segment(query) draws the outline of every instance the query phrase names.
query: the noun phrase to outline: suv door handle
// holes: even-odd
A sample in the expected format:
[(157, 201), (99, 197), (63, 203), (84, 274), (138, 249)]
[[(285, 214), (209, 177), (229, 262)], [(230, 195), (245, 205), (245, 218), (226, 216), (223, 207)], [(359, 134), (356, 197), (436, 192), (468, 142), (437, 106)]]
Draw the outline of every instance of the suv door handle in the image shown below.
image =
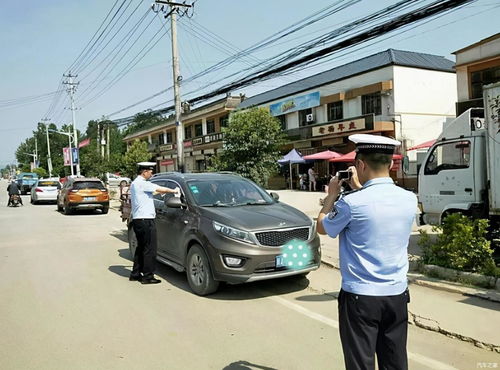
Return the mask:
[(467, 192), (471, 192), (474, 190), (471, 188), (465, 188), (464, 191)]

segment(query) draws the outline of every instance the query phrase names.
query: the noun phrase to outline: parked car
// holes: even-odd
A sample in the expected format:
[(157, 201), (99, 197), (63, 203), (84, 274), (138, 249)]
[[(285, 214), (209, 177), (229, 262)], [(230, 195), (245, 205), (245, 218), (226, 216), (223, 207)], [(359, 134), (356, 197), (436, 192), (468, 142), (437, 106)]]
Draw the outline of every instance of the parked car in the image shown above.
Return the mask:
[(109, 211), (109, 195), (107, 190), (102, 181), (96, 178), (89, 178), (79, 177), (77, 178), (68, 178), (59, 193), (57, 199), (57, 207), (58, 211), (62, 211), (67, 215), (76, 210), (89, 209), (100, 209), (104, 215)]
[[(157, 259), (179, 271), (186, 271), (188, 283), (193, 291), (199, 295), (206, 295), (216, 291), (220, 282), (239, 283), (298, 275), (303, 276), (320, 267), (320, 242), (316, 230), (315, 222), (299, 210), (278, 201), (278, 194), (271, 195), (254, 183), (238, 175), (222, 173), (164, 173), (153, 176), (150, 181), (161, 186), (181, 189), (182, 194), (179, 198), (170, 194), (154, 196), (158, 247)], [(300, 248), (305, 247), (307, 261), (291, 269), (285, 262), (282, 247), (293, 241), (300, 243)], [(130, 251), (134, 257), (137, 241), (132, 227), (129, 221), (128, 236)]]
[(55, 202), (57, 201), (58, 193), (61, 188), (61, 183), (59, 182), (59, 178), (49, 178), (45, 179), (39, 179), (31, 189), (31, 203), (36, 204), (42, 201), (48, 201)]
[(120, 186), (123, 182), (125, 186), (125, 184), (129, 184), (131, 183), (131, 179), (127, 177), (125, 177), (111, 173), (106, 173), (106, 179), (109, 186)]
[(16, 181), (20, 190), (21, 194), (28, 194), (30, 191), (33, 185), (37, 182), (38, 178), (38, 176), (36, 173), (22, 172), (17, 177)]

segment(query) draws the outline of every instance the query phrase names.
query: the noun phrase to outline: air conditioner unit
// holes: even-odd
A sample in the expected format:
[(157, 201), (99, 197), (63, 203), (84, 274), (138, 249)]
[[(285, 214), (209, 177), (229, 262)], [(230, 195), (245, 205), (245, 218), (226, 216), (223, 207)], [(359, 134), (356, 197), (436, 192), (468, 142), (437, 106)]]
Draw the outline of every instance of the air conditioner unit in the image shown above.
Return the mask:
[(309, 122), (314, 122), (314, 114), (307, 114), (306, 117), (306, 122), (311, 123)]

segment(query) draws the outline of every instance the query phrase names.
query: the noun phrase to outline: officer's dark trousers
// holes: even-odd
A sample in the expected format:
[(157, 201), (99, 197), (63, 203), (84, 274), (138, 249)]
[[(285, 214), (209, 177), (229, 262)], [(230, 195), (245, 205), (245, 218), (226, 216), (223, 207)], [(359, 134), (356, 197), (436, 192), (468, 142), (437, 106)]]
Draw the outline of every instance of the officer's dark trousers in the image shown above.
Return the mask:
[(154, 219), (134, 219), (132, 222), (132, 226), (136, 236), (138, 244), (135, 252), (133, 268), (131, 275), (137, 277), (142, 273), (144, 278), (153, 278), (156, 264), (157, 244), (155, 223)]
[(406, 347), (407, 341), (407, 326), (408, 316), (407, 305), (409, 301), (409, 291), (396, 296), (368, 296), (354, 294), (341, 290), (338, 298), (339, 310), (339, 329), (343, 350), (346, 370), (361, 369), (375, 369), (375, 352), (377, 356), (378, 366), (380, 370), (392, 369), (397, 370), (404, 370), (408, 368)]

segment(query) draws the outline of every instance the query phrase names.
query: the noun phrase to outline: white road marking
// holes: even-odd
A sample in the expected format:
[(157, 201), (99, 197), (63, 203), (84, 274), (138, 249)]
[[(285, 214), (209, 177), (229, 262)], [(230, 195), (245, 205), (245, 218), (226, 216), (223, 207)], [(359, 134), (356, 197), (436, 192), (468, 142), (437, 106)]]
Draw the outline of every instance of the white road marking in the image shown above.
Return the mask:
[[(312, 311), (278, 296), (270, 296), (269, 298), (291, 309), (315, 320), (319, 321), (336, 329), (340, 328), (339, 327), (339, 323), (337, 320), (331, 319), (325, 316)], [(408, 351), (408, 357), (412, 360), (428, 367), (432, 369), (441, 370), (458, 370), (457, 368), (419, 354)]]

